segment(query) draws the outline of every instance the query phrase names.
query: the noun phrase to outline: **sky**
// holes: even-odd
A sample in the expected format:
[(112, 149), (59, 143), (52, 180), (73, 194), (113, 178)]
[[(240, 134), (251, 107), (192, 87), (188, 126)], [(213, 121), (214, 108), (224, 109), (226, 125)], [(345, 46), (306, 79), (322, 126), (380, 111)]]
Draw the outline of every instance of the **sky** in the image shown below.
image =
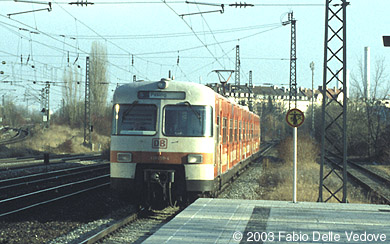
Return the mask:
[[(167, 76), (170, 69), (176, 80), (200, 83), (212, 83), (219, 82), (218, 75), (212, 70), (235, 70), (236, 45), (239, 45), (241, 66), (240, 84), (248, 83), (249, 71), (253, 71), (253, 85), (273, 84), (279, 86), (288, 86), (290, 75), (290, 56), (291, 26), (281, 24), (288, 19), (288, 12), (292, 12), (296, 20), (297, 72), (297, 86), (311, 88), (312, 79), (311, 62), (315, 63), (314, 78), (314, 87), (322, 86), (324, 47), (325, 15), (325, 0), (255, 0), (246, 2), (256, 6), (237, 8), (230, 6), (234, 1), (195, 1), (190, 2), (171, 0), (164, 1), (154, 0), (118, 0), (112, 1), (90, 0), (94, 5), (83, 6), (69, 3), (82, 2), (66, 0), (51, 1), (51, 11), (46, 10), (49, 6), (46, 1), (31, 0), (24, 2), (16, 2), (8, 0), (0, 0), (0, 83), (0, 95), (19, 103), (26, 104), (28, 98), (30, 109), (39, 108), (39, 95), (45, 81), (51, 81), (50, 100), (52, 110), (59, 109), (62, 96), (64, 70), (73, 66), (78, 67), (82, 85), (85, 77), (85, 61), (90, 52), (92, 42), (96, 40), (107, 47), (108, 65), (109, 97), (118, 84), (132, 82), (134, 74), (140, 80), (158, 80)], [(371, 66), (374, 67), (375, 60), (385, 58), (386, 67), (389, 72), (390, 48), (383, 47), (382, 35), (390, 35), (390, 6), (387, 0), (351, 0), (347, 10), (347, 65), (352, 75), (359, 73), (359, 62), (363, 57), (364, 47), (369, 46), (371, 50)], [(45, 10), (20, 14), (15, 13), (44, 9)], [(217, 11), (211, 13), (195, 14), (209, 11)], [(204, 5), (212, 3), (217, 6)], [(233, 78), (228, 82), (234, 82)]]

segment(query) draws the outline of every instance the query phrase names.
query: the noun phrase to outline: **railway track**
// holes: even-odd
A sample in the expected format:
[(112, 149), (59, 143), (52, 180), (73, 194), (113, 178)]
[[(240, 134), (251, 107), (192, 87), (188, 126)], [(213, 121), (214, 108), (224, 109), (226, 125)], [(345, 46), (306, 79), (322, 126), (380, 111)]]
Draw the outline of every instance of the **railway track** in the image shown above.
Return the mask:
[[(169, 207), (162, 210), (153, 210), (141, 209), (138, 211), (109, 226), (100, 232), (88, 237), (83, 240), (79, 240), (79, 243), (88, 244), (99, 242), (112, 243), (131, 243), (135, 241), (139, 242), (145, 239), (162, 225), (167, 222), (179, 213), (182, 209), (177, 207), (175, 208)], [(260, 152), (258, 157), (254, 161), (260, 161), (268, 151), (276, 145), (276, 141), (271, 143), (266, 143)], [(240, 170), (238, 174), (233, 180), (246, 171), (250, 164)], [(226, 183), (218, 194), (222, 193), (230, 185)], [(152, 224), (149, 223), (151, 220)]]
[(168, 207), (161, 210), (152, 210), (142, 209), (128, 216), (97, 233), (96, 234), (81, 241), (78, 243), (85, 244), (89, 244), (102, 242), (105, 243), (130, 243), (139, 242), (145, 240), (149, 235), (153, 233), (162, 225), (168, 222), (178, 214), (182, 209), (175, 207)]
[(98, 164), (98, 165), (78, 167), (67, 169), (30, 175), (2, 180), (0, 182), (0, 218), (22, 212), (40, 206), (90, 191), (100, 188), (109, 186), (109, 164)]
[(26, 139), (27, 139), (30, 134), (29, 129), (29, 127), (13, 128), (6, 127), (2, 129), (3, 134), (4, 133), (9, 131), (13, 131), (16, 133), (12, 137), (0, 140), (0, 145), (4, 145), (11, 144), (22, 141)]
[(384, 202), (382, 203), (390, 204), (390, 177), (385, 177), (382, 175), (375, 172), (364, 166), (354, 162), (348, 161), (348, 167), (349, 165), (348, 172), (349, 176), (355, 181), (359, 182), (362, 186), (368, 190), (372, 191), (377, 196), (379, 201)]
[[(390, 177), (379, 174), (366, 167), (359, 163), (348, 160), (348, 177), (357, 183), (370, 192), (374, 193), (375, 198), (376, 197), (378, 202), (386, 204), (390, 204)], [(338, 164), (332, 164), (336, 167), (342, 171), (342, 166)]]
[[(143, 210), (136, 212), (116, 223), (111, 225), (98, 233), (83, 240), (79, 243), (131, 243), (135, 241), (138, 243), (144, 240), (158, 229), (162, 225), (174, 217), (178, 213), (180, 212), (180, 209), (175, 211), (177, 212), (171, 210), (173, 214), (154, 212), (147, 214)], [(153, 218), (161, 218), (160, 222), (156, 223), (154, 227), (147, 226), (145, 230), (143, 226), (149, 224), (142, 224), (142, 219), (150, 219)], [(264, 148), (262, 153), (259, 159), (269, 150), (274, 146), (274, 144), (270, 144)], [(368, 169), (357, 164), (351, 162), (350, 165), (353, 164), (356, 169), (359, 168), (359, 171), (363, 170), (367, 171)], [(350, 166), (349, 170), (350, 178), (353, 175), (357, 175)], [(376, 178), (377, 174), (374, 172), (370, 171), (370, 173), (365, 173), (371, 175)], [(136, 231), (140, 234), (138, 236), (132, 237)], [(388, 179), (382, 179), (383, 182), (388, 182)], [(241, 174), (245, 172), (245, 170), (242, 171)], [(164, 215), (164, 217), (160, 217), (160, 215)]]
[(48, 163), (52, 164), (70, 162), (77, 162), (83, 160), (97, 160), (102, 158), (102, 153), (95, 153), (93, 154), (75, 154), (53, 155), (49, 155), (47, 162), (44, 155), (32, 156), (21, 157), (5, 158), (0, 158), (0, 172), (6, 170), (19, 168), (24, 168), (33, 167), (39, 165), (48, 164)]

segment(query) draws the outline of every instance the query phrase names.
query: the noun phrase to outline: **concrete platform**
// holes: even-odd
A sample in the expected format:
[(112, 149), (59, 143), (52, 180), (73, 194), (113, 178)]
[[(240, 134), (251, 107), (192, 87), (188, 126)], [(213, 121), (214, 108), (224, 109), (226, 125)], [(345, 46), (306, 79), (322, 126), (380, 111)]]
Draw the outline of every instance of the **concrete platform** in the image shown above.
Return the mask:
[(390, 206), (384, 205), (349, 204), (315, 203), (301, 202), (297, 203), (277, 201), (217, 199), (202, 198), (197, 200), (142, 243), (153, 244), (169, 243), (173, 244), (192, 243), (316, 243), (390, 243)]

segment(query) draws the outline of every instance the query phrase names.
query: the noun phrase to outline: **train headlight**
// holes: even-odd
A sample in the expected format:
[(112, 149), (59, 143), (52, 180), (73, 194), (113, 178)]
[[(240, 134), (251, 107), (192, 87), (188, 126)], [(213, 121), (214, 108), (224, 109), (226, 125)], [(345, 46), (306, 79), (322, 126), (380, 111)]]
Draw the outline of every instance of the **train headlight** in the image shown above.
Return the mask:
[(189, 154), (187, 157), (187, 162), (190, 163), (202, 163), (203, 161), (203, 156), (199, 154)]
[(166, 89), (168, 86), (168, 80), (166, 79), (161, 79), (158, 83), (158, 85), (157, 83), (159, 89)]
[(117, 161), (120, 162), (132, 162), (132, 154), (130, 153), (118, 153), (117, 156)]

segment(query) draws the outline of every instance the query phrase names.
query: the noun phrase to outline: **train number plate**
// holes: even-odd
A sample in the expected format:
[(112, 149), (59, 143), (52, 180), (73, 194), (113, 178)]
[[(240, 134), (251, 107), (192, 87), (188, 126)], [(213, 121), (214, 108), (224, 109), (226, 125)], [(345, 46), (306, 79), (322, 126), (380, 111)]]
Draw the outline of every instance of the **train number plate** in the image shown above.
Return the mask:
[(167, 149), (168, 141), (166, 138), (153, 138), (152, 141), (152, 148)]

